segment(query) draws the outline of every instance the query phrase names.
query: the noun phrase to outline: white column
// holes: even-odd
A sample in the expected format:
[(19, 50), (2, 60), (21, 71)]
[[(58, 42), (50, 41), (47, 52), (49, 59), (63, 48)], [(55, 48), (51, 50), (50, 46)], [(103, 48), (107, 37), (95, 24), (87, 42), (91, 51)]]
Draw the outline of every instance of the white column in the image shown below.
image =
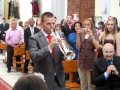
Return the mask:
[(4, 0), (0, 0), (0, 24), (2, 21), (3, 16), (4, 18)]
[(51, 10), (57, 18), (57, 23), (60, 23), (63, 18), (64, 20), (64, 18), (67, 14), (66, 15), (67, 9), (67, 5), (66, 7), (67, 0), (50, 0), (52, 1), (51, 6), (52, 7)]
[(53, 13), (57, 18), (57, 23), (60, 23), (61, 20), (66, 17), (67, 13), (67, 0), (42, 0), (42, 13), (47, 12), (45, 11), (49, 11)]
[(119, 10), (120, 12), (119, 0), (111, 0), (111, 6), (110, 11), (110, 15), (115, 17), (119, 20), (117, 21), (120, 22), (120, 14)]
[(102, 0), (102, 9), (103, 13), (102, 11), (102, 17), (103, 21), (107, 21), (107, 20), (110, 15), (110, 3), (111, 5), (110, 1), (112, 0)]
[(31, 4), (32, 0), (19, 0), (19, 3), (20, 7), (19, 5), (20, 15), (20, 20), (24, 21), (23, 22), (28, 20), (28, 19), (32, 17), (32, 5)]
[(40, 1), (42, 2), (41, 6), (42, 4), (42, 13), (47, 12), (45, 11), (50, 11), (51, 13), (51, 3), (54, 3), (50, 0), (44, 0)]

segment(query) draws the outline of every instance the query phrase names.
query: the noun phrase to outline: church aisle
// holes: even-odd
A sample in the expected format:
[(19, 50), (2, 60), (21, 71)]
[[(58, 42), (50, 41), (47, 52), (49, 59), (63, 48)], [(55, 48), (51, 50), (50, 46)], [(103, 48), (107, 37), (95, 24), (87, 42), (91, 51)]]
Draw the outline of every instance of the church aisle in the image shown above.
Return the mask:
[[(0, 59), (0, 78), (1, 78), (6, 82), (12, 87), (13, 87), (15, 83), (23, 74), (19, 72), (15, 71), (17, 70), (12, 69), (10, 73), (7, 73), (7, 71), (6, 64), (2, 62), (4, 61)], [(1, 54), (0, 56), (1, 58)]]

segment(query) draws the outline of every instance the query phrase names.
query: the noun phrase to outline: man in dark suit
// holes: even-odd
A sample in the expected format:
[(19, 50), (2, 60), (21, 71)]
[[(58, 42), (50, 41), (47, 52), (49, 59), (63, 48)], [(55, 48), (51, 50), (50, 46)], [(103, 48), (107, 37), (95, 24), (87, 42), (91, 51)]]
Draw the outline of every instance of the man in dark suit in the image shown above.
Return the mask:
[[(6, 33), (5, 33), (9, 28), (9, 24), (7, 23), (6, 22), (5, 18), (1, 19), (3, 20), (3, 23), (0, 24), (0, 40), (5, 41), (5, 37)], [(3, 51), (4, 50), (0, 50), (1, 54)]]
[(5, 33), (9, 28), (9, 24), (7, 23), (6, 22), (5, 18), (3, 18), (3, 23), (0, 24), (0, 28), (2, 35), (2, 40), (5, 41)]
[[(65, 85), (65, 78), (62, 64), (62, 60), (63, 56), (59, 47), (57, 44), (56, 37), (53, 37), (52, 30), (50, 29), (53, 29), (55, 25), (55, 20), (54, 15), (50, 12), (46, 12), (42, 14), (41, 19), (41, 27), (42, 27), (40, 31), (40, 32), (29, 38), (28, 48), (30, 53), (30, 56), (32, 60), (34, 63), (34, 72), (41, 73), (44, 75), (45, 79), (46, 82), (49, 89), (50, 90), (66, 90)], [(49, 36), (51, 35), (51, 42), (49, 38), (46, 38)], [(54, 46), (54, 50), (53, 48)], [(55, 52), (52, 52), (53, 51)]]
[(64, 26), (62, 28), (62, 32), (63, 32), (65, 36), (67, 41), (68, 41), (68, 38), (69, 34), (74, 32), (73, 27), (73, 20), (71, 15), (68, 15), (66, 18), (66, 22)]
[(103, 57), (100, 57), (98, 60), (94, 62), (93, 75), (93, 82), (96, 86), (96, 90), (120, 90), (120, 57), (116, 56), (114, 56), (115, 50), (114, 51), (114, 46), (112, 44), (108, 43), (104, 45), (103, 48)]
[[(25, 46), (25, 50), (28, 50), (28, 38), (33, 35), (39, 32), (40, 30), (36, 27), (34, 27), (35, 22), (33, 18), (30, 18), (29, 21), (29, 27), (24, 30), (24, 38)], [(28, 65), (30, 60), (28, 60), (25, 58), (24, 71), (24, 73), (28, 73)], [(26, 58), (26, 55), (25, 56)]]

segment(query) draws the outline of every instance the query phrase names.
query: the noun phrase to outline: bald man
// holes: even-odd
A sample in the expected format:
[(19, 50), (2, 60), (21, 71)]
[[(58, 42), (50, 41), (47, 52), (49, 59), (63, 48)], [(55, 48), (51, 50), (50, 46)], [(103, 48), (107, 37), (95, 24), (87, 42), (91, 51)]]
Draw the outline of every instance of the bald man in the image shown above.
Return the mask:
[(93, 83), (95, 84), (96, 88), (96, 90), (120, 90), (120, 57), (114, 55), (115, 52), (114, 47), (112, 44), (108, 43), (104, 45), (103, 48), (103, 56), (99, 58), (99, 59), (94, 62), (93, 73)]

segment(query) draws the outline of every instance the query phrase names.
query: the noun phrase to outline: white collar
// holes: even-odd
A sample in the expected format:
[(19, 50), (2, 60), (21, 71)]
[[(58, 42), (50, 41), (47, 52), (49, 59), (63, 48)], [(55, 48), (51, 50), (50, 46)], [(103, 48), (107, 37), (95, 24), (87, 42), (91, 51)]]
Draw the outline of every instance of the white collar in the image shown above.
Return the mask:
[[(42, 28), (41, 30), (45, 37), (49, 36), (48, 35)], [(53, 36), (53, 32), (49, 35)]]

